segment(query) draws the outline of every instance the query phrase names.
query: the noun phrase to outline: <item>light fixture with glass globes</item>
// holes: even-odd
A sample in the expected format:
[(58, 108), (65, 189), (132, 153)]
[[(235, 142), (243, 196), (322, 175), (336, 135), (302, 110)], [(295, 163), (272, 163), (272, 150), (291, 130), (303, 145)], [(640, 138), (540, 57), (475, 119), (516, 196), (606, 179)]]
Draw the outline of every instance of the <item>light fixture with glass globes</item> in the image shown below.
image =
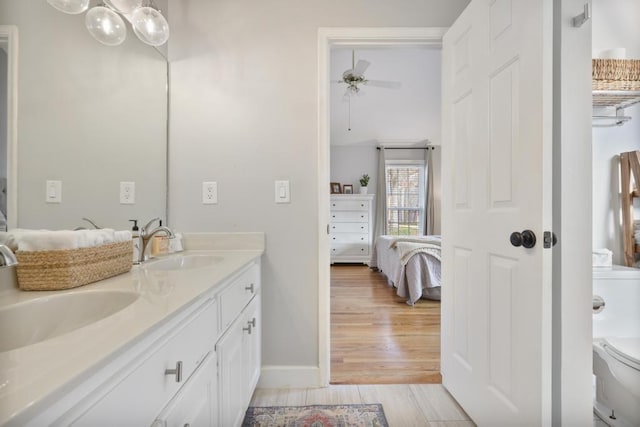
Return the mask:
[[(85, 19), (85, 24), (90, 34), (102, 44), (113, 46), (121, 44), (126, 38), (127, 31), (125, 22), (120, 15), (124, 16), (131, 24), (134, 32), (141, 41), (152, 46), (159, 46), (167, 42), (169, 35), (169, 24), (152, 0), (98, 0), (98, 4), (87, 11)], [(80, 14), (89, 8), (89, 0), (47, 0), (47, 2), (55, 8), (65, 13), (72, 14)]]

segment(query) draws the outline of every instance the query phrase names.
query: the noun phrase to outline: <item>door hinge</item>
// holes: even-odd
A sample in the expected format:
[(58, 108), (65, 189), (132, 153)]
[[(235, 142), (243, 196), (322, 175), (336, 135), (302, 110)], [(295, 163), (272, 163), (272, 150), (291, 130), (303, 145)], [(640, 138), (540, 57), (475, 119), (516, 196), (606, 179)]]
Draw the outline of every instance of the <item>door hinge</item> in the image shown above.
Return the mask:
[(543, 235), (543, 247), (546, 248), (551, 248), (551, 247), (556, 245), (557, 243), (557, 237), (555, 233), (549, 231), (545, 231)]

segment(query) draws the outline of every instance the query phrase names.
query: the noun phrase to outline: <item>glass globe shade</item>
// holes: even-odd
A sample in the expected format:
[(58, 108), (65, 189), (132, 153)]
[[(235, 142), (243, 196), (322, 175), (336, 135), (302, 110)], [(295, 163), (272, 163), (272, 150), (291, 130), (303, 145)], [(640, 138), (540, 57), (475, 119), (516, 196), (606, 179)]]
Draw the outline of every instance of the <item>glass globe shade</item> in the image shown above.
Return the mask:
[(106, 4), (116, 11), (121, 13), (125, 15), (131, 15), (134, 10), (142, 6), (143, 0), (104, 0)]
[(159, 11), (151, 7), (138, 7), (133, 13), (131, 17), (131, 21), (134, 32), (140, 40), (147, 44), (154, 46), (159, 46), (165, 43), (169, 37), (169, 26), (167, 21)]
[(102, 6), (96, 6), (89, 10), (86, 15), (85, 22), (87, 29), (94, 38), (105, 45), (113, 46), (121, 44), (126, 39), (126, 27), (124, 22), (118, 14), (109, 8)]
[(79, 14), (87, 10), (89, 5), (89, 0), (47, 0), (48, 3), (55, 8), (60, 11), (69, 14)]

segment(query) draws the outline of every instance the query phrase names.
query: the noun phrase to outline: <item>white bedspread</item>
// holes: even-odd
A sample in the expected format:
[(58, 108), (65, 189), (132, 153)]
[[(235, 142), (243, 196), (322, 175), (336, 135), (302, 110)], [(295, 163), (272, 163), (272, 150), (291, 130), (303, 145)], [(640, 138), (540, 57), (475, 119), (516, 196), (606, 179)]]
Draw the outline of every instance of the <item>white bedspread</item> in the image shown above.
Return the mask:
[(388, 236), (379, 236), (374, 247), (374, 252), (371, 266), (376, 267), (386, 276), (389, 284), (396, 287), (398, 295), (407, 299), (408, 303), (413, 304), (421, 298), (440, 300), (441, 271), (440, 254), (440, 236), (412, 236), (408, 237)]

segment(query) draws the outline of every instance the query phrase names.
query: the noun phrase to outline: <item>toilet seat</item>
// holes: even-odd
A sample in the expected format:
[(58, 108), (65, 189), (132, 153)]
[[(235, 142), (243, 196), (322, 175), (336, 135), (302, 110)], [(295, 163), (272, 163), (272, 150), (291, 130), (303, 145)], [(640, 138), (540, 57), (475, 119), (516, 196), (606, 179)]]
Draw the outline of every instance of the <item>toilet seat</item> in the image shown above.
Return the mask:
[(602, 346), (607, 353), (617, 360), (634, 369), (640, 371), (640, 337), (608, 337), (603, 340)]

